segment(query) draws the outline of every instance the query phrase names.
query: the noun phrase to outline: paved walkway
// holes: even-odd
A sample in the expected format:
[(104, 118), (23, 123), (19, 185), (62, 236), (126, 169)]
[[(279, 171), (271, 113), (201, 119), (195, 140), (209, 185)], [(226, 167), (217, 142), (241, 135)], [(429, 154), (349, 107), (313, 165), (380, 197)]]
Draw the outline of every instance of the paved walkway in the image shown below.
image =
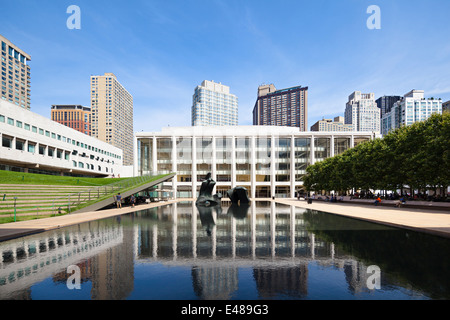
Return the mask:
[(305, 200), (283, 199), (277, 199), (277, 202), (289, 205), (326, 212), (343, 216), (382, 224), (397, 227), (423, 232), (445, 237), (450, 238), (450, 210), (443, 210), (416, 208), (397, 208), (393, 206), (377, 206), (365, 204), (358, 204), (345, 202), (343, 203), (334, 203), (316, 200), (310, 205)]
[[(437, 211), (433, 209), (411, 208), (399, 208), (383, 206), (376, 206), (364, 204), (344, 203), (333, 203), (315, 200), (312, 204), (307, 204), (306, 201), (294, 199), (275, 199), (276, 202), (299, 207), (321, 211), (357, 219), (428, 233), (444, 237), (450, 238), (450, 211)], [(141, 204), (133, 208), (128, 207), (76, 214), (50, 218), (12, 223), (0, 225), (0, 241), (3, 241), (28, 235), (78, 224), (89, 221), (103, 219), (165, 205), (177, 202), (177, 200), (170, 200), (170, 201), (146, 204)], [(186, 199), (181, 199), (178, 201), (186, 201)]]

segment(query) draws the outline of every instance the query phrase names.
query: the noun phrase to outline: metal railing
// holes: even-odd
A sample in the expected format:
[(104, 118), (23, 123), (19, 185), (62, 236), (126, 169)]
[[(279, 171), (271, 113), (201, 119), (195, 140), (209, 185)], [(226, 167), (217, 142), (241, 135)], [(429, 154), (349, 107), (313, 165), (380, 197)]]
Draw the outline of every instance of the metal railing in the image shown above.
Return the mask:
[[(70, 194), (66, 196), (53, 199), (52, 210), (52, 214), (61, 213), (66, 210), (66, 212), (70, 214), (72, 212), (82, 208), (83, 206), (113, 197), (119, 193), (126, 191), (134, 187), (145, 184), (153, 180), (163, 177), (165, 175), (146, 175), (126, 179), (110, 184), (93, 188), (76, 193)], [(64, 202), (64, 206), (60, 204)]]

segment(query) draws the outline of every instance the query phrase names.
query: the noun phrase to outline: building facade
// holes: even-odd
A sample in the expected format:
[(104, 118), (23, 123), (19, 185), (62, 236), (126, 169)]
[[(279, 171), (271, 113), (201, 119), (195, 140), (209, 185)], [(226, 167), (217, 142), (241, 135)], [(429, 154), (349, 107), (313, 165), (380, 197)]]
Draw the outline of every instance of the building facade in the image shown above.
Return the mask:
[(349, 100), (346, 105), (345, 114), (345, 124), (353, 124), (353, 130), (360, 132), (373, 132), (380, 133), (380, 110), (375, 102), (374, 93), (362, 93), (359, 91), (355, 91), (349, 96)]
[(90, 108), (79, 105), (53, 105), (51, 111), (51, 120), (55, 121), (68, 127), (83, 133), (87, 135), (91, 135), (91, 112)]
[(31, 59), (30, 55), (29, 55), (1, 35), (0, 34), (1, 52), (1, 99), (12, 103), (22, 108), (30, 110), (31, 106), (31, 81), (30, 67), (28, 63)]
[(443, 114), (445, 112), (449, 113), (447, 112), (450, 112), (450, 101), (448, 101), (442, 104), (442, 110)]
[(157, 174), (177, 172), (172, 187), (179, 197), (197, 197), (200, 186), (206, 175), (210, 172), (216, 183), (216, 191), (225, 195), (229, 189), (239, 186), (246, 187), (251, 198), (292, 197), (302, 188), (307, 166), (321, 160), (339, 154), (360, 143), (374, 138), (376, 134), (368, 132), (300, 132), (297, 128), (270, 126), (228, 126), (226, 127), (195, 127), (163, 128), (162, 132), (144, 133), (135, 133), (135, 143), (137, 156), (134, 165), (135, 175)]
[(308, 131), (308, 123), (307, 119), (308, 105), (308, 87), (304, 87), (300, 86), (279, 90), (272, 84), (268, 85), (263, 85), (258, 87), (258, 97), (253, 110), (253, 125), (281, 126), (298, 127), (302, 131)]
[(105, 177), (113, 174), (118, 175), (123, 172), (123, 154), (122, 150), (102, 141), (84, 134), (61, 124), (5, 101), (0, 100), (0, 170), (17, 171), (23, 172), (78, 176)]
[(133, 139), (134, 135), (133, 122), (133, 97), (119, 82), (113, 73), (106, 73), (102, 76), (91, 76), (91, 136), (108, 143), (123, 150), (124, 157), (123, 162), (124, 166), (129, 166), (133, 164)]
[(193, 97), (192, 111), (192, 126), (238, 126), (238, 99), (235, 95), (230, 93), (230, 87), (212, 81), (204, 80), (201, 85), (196, 87)]
[(402, 98), (401, 96), (384, 96), (379, 98), (375, 101), (377, 105), (380, 110), (380, 119), (388, 112), (390, 112), (394, 104)]
[(381, 120), (382, 135), (386, 135), (392, 130), (394, 130), (402, 126), (407, 126), (419, 121), (426, 121), (431, 115), (436, 113), (441, 114), (442, 112), (442, 101), (433, 99), (425, 99), (423, 90), (411, 90), (399, 101), (395, 103), (390, 112), (386, 113)]
[(343, 116), (339, 116), (334, 118), (334, 120), (329, 119), (325, 119), (317, 121), (311, 128), (311, 131), (321, 131), (334, 132), (345, 131), (343, 132), (353, 131), (353, 125), (349, 124), (345, 124), (345, 120)]

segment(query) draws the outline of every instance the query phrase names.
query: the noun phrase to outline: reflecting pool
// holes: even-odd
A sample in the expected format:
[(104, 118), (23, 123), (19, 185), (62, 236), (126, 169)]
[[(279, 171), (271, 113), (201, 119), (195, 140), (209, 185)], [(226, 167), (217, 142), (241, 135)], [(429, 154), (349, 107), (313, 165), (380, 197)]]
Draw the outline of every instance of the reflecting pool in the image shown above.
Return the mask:
[(311, 300), (338, 299), (350, 300), (389, 299), (405, 300), (450, 299), (450, 256), (450, 241), (446, 239), (341, 217), (330, 214), (268, 202), (253, 202), (248, 206), (224, 206), (213, 208), (197, 208), (193, 202), (179, 202), (118, 217), (96, 221), (0, 243), (0, 299), (35, 300), (211, 300), (307, 299)]

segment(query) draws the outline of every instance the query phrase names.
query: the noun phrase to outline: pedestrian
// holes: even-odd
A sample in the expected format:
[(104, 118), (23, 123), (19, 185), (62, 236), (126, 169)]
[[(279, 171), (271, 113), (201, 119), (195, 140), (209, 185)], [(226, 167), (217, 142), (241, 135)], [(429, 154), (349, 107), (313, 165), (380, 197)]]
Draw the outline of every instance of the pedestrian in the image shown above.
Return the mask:
[(381, 199), (379, 196), (375, 201), (374, 203), (376, 207), (380, 202), (381, 204)]
[(117, 208), (122, 208), (122, 197), (120, 193), (118, 193), (117, 197), (116, 195), (116, 200)]
[(130, 202), (133, 208), (135, 207), (135, 205), (136, 199), (134, 195), (131, 195), (130, 200)]

